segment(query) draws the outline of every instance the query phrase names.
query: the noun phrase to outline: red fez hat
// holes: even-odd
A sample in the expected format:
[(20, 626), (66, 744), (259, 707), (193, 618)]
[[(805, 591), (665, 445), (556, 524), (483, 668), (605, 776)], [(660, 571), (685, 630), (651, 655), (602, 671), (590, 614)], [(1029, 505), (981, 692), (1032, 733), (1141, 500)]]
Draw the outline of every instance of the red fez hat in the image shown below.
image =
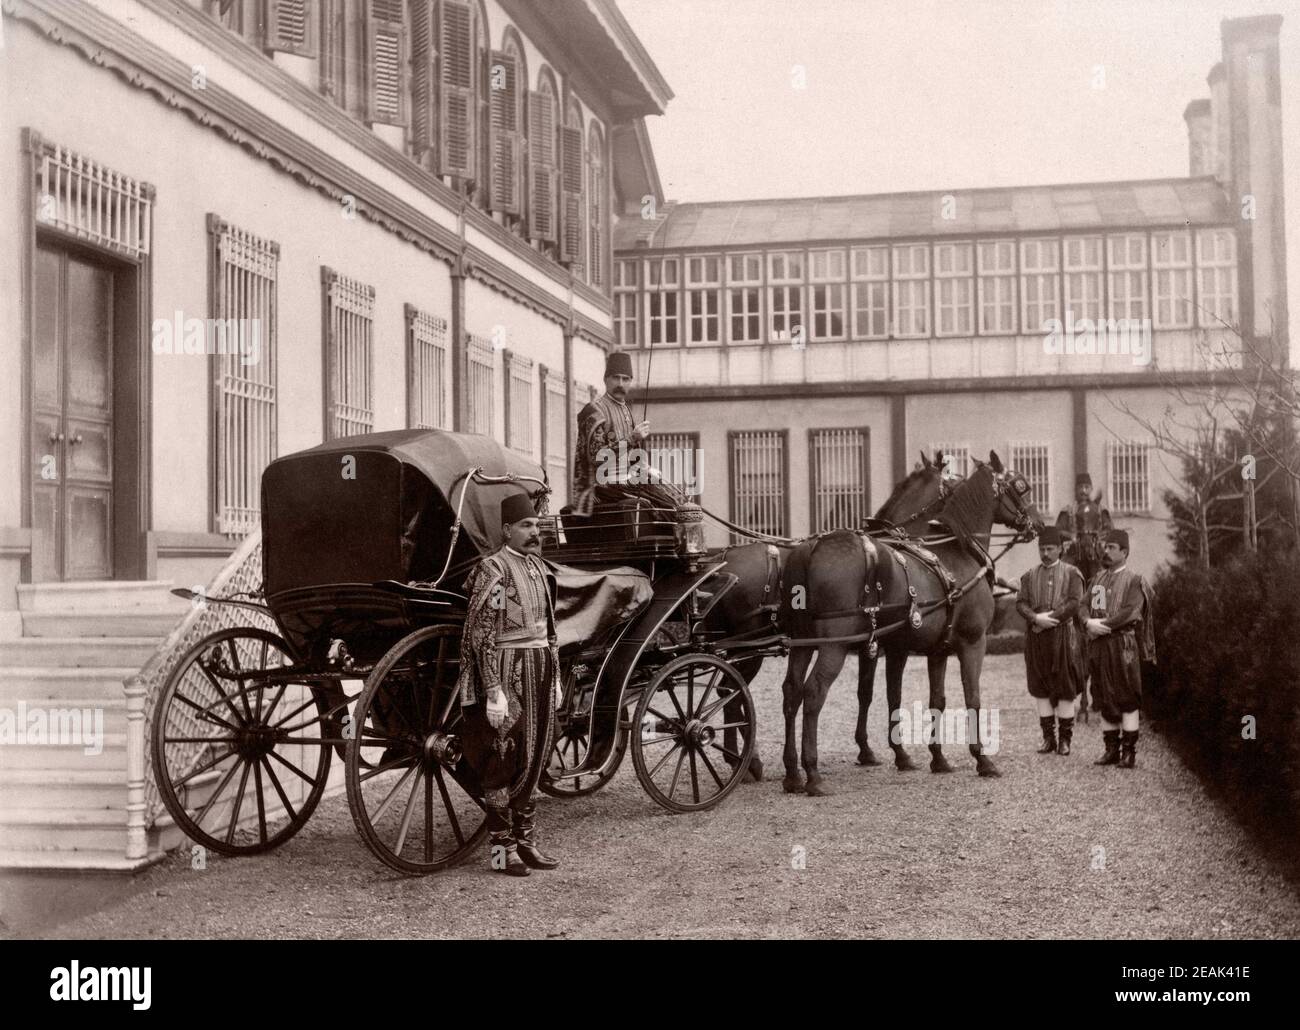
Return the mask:
[(511, 524), (525, 519), (538, 517), (534, 505), (530, 497), (524, 493), (512, 493), (501, 502), (500, 508), (502, 524)]

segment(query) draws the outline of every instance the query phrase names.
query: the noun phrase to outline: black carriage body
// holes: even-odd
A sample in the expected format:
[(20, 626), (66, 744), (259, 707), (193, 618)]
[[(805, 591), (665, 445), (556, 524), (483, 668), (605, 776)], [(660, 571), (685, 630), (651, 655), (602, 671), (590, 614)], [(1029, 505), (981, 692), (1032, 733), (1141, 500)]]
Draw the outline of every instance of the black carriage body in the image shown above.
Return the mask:
[[(342, 438), (276, 460), (263, 472), (262, 487), (263, 585), (266, 601), (288, 643), (304, 658), (319, 661), (333, 638), (342, 640), (355, 660), (372, 663), (415, 626), (464, 615), (458, 594), (469, 562), (499, 546), (499, 504), (508, 493), (537, 489), (536, 483), (472, 483), (461, 505), (467, 471), (478, 466), (488, 476), (515, 475), (545, 481), (545, 471), (487, 437), (432, 430), (403, 430)], [(463, 520), (442, 594), (426, 601), (374, 585), (387, 580), (399, 583), (436, 580), (447, 563), (457, 505)]]

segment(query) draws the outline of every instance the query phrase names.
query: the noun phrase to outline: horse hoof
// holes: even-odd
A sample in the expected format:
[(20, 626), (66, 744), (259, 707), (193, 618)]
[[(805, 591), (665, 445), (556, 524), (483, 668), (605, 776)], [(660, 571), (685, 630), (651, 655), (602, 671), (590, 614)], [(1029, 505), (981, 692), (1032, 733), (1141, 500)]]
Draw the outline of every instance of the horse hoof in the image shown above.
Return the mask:
[(833, 790), (823, 782), (822, 776), (809, 776), (805, 789), (806, 795), (816, 797), (828, 796), (833, 794)]
[(977, 759), (977, 772), (980, 777), (1000, 777), (1001, 773), (990, 759), (985, 756), (979, 756)]
[(955, 772), (953, 768), (946, 758), (941, 755), (932, 757), (930, 764), (930, 772), (938, 774), (944, 774)]
[(783, 790), (787, 793), (802, 793), (804, 790), (804, 784), (801, 776), (797, 775), (787, 775), (783, 780)]
[(860, 749), (857, 761), (858, 764), (864, 766), (879, 766), (881, 762), (869, 746), (865, 746)]
[(896, 770), (900, 772), (905, 772), (916, 771), (917, 767), (908, 754), (902, 750), (895, 752), (895, 760)]
[(761, 782), (763, 778), (763, 765), (760, 759), (756, 756), (751, 758), (748, 766), (746, 780), (749, 782)]

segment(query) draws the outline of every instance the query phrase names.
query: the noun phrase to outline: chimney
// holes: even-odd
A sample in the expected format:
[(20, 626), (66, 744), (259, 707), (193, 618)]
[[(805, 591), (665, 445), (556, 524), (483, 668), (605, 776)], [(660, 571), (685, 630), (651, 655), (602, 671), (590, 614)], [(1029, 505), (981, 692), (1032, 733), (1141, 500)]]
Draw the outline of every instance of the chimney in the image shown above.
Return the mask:
[(1188, 131), (1189, 155), (1189, 175), (1195, 177), (1213, 174), (1212, 153), (1213, 135), (1211, 101), (1207, 98), (1192, 100), (1185, 109), (1184, 116)]
[(1272, 332), (1274, 355), (1285, 362), (1288, 352), (1287, 302), (1279, 38), (1282, 17), (1278, 14), (1223, 20), (1221, 30), (1227, 99), (1227, 145), (1220, 148), (1227, 154), (1227, 185), (1231, 207), (1238, 219), (1238, 275), (1242, 333), (1263, 348)]
[(1221, 183), (1226, 183), (1230, 173), (1228, 156), (1230, 141), (1228, 129), (1228, 99), (1226, 74), (1223, 62), (1214, 65), (1206, 79), (1211, 91), (1211, 142), (1209, 170)]

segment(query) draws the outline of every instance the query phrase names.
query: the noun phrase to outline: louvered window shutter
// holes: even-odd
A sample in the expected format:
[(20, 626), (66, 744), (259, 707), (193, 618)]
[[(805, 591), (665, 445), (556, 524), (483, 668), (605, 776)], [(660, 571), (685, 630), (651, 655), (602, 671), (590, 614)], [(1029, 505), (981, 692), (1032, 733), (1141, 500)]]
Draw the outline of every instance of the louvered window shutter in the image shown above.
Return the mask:
[(434, 32), (433, 0), (415, 0), (411, 7), (411, 110), (412, 144), (415, 158), (424, 163), (435, 146), (437, 121), (435, 72), (436, 52)]
[(265, 49), (313, 58), (317, 56), (316, 35), (316, 0), (265, 0)]
[(562, 217), (560, 247), (560, 260), (578, 265), (582, 264), (583, 236), (583, 203), (582, 188), (583, 178), (582, 133), (580, 129), (565, 126), (560, 129), (562, 176)]
[(367, 70), (369, 83), (368, 116), (372, 123), (406, 125), (405, 42), (405, 26), (403, 14), (403, 0), (368, 0), (366, 7)]
[(556, 189), (554, 103), (550, 95), (539, 91), (530, 91), (528, 95), (529, 131), (529, 235), (535, 239), (556, 243), (555, 193)]
[(476, 136), (476, 116), (474, 94), (474, 60), (471, 10), (468, 5), (450, 0), (443, 0), (441, 27), (441, 116), (439, 120), (439, 142), (440, 174), (470, 179), (475, 178)]
[(518, 82), (517, 65), (513, 54), (494, 50), (490, 55), (489, 81), (491, 140), (491, 207), (495, 210), (516, 215), (520, 214), (521, 174), (522, 148), (518, 112)]

